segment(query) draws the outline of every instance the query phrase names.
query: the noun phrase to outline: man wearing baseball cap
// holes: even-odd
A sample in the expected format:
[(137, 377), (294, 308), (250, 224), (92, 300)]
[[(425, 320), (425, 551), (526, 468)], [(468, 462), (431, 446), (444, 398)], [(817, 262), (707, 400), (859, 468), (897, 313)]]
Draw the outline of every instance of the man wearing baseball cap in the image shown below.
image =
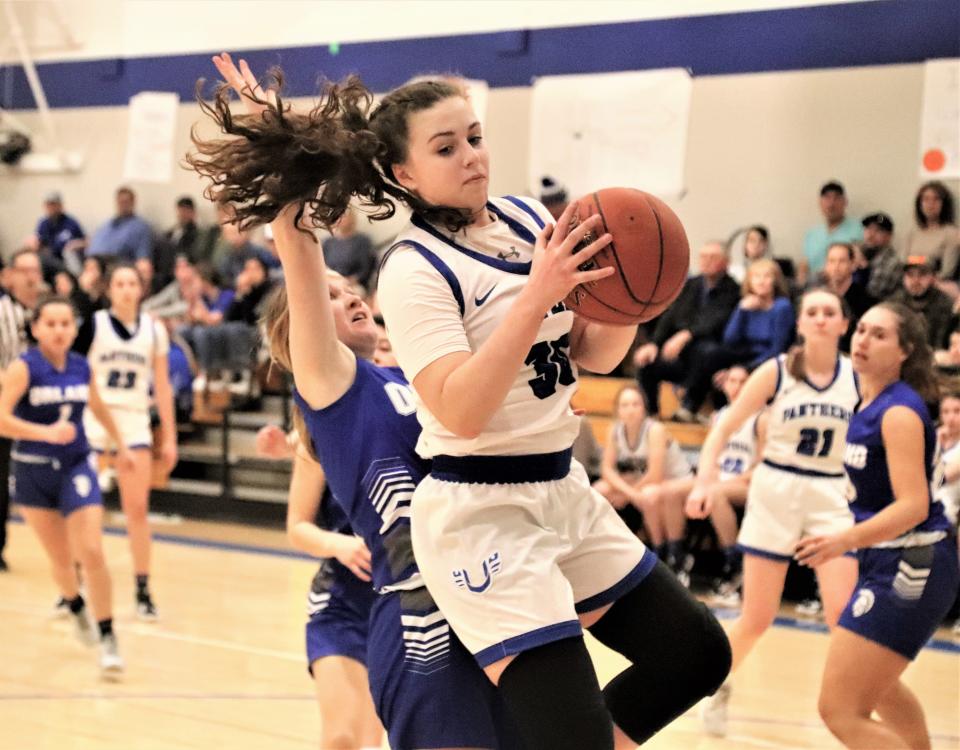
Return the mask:
[(926, 256), (914, 255), (907, 258), (904, 268), (901, 288), (891, 295), (890, 300), (902, 303), (922, 316), (927, 324), (928, 342), (934, 350), (947, 347), (952, 319), (952, 304), (949, 296), (936, 287), (935, 262)]
[(833, 180), (824, 184), (820, 190), (819, 207), (825, 222), (811, 228), (806, 232), (803, 245), (804, 258), (801, 262), (801, 273), (804, 279), (813, 278), (823, 270), (828, 249), (835, 242), (859, 242), (863, 235), (861, 226), (855, 219), (846, 217), (847, 199), (843, 185)]
[(863, 241), (861, 249), (867, 263), (865, 284), (868, 294), (878, 300), (885, 300), (900, 287), (903, 279), (903, 266), (892, 244), (894, 224), (889, 215), (883, 212), (877, 212), (867, 216), (862, 220), (863, 230)]
[(41, 255), (52, 257), (58, 264), (63, 263), (74, 274), (80, 273), (80, 258), (86, 243), (85, 233), (77, 221), (63, 211), (63, 199), (59, 192), (54, 191), (47, 194), (43, 202), (45, 216), (39, 221), (35, 232)]

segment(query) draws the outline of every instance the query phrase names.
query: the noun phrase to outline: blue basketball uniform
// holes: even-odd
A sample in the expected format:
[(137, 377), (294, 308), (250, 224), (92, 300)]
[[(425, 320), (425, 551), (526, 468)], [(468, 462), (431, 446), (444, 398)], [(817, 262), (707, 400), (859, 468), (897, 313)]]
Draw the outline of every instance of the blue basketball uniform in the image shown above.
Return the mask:
[[(334, 557), (323, 560), (312, 581), (307, 601), (306, 647), (309, 670), (315, 660), (328, 656), (345, 656), (366, 665), (369, 621), (375, 594), (370, 582), (362, 581)], [(324, 491), (317, 517), (317, 525), (332, 532), (353, 536), (353, 532), (343, 511), (333, 499), (328, 487)]]
[(85, 505), (101, 504), (102, 500), (83, 427), (83, 415), (89, 394), (90, 370), (86, 360), (78, 354), (69, 352), (64, 370), (58, 370), (45, 358), (38, 348), (32, 348), (20, 356), (28, 368), (28, 388), (14, 409), (14, 416), (38, 424), (51, 425), (62, 420), (71, 422), (77, 431), (73, 442), (63, 445), (27, 440), (17, 440), (12, 447), (11, 497), (19, 505), (60, 511), (65, 516)]
[(414, 450), (420, 433), (411, 389), (398, 368), (379, 368), (359, 358), (354, 382), (340, 400), (322, 409), (312, 409), (295, 390), (294, 399), (301, 411), (335, 500), (345, 510), (351, 529), (360, 534), (371, 552), (373, 585), (379, 595), (374, 603), (367, 646), (367, 666), (374, 705), (388, 733), (390, 747), (399, 750), (447, 747), (506, 748), (516, 746), (505, 721), (501, 721), (496, 690), (456, 638), (424, 586), (414, 559), (410, 537), (409, 506), (414, 488), (429, 468)]
[(850, 483), (848, 498), (857, 523), (865, 522), (895, 501), (881, 431), (883, 416), (891, 407), (904, 406), (915, 412), (922, 420), (924, 431), (924, 466), (928, 482), (929, 512), (925, 520), (901, 536), (859, 551), (859, 577), (856, 590), (838, 622), (841, 626), (913, 660), (931, 637), (953, 603), (960, 580), (956, 545), (941, 503), (930, 494), (935, 448), (935, 433), (926, 405), (917, 393), (901, 380), (888, 386), (867, 406), (853, 415), (849, 425), (844, 461)]

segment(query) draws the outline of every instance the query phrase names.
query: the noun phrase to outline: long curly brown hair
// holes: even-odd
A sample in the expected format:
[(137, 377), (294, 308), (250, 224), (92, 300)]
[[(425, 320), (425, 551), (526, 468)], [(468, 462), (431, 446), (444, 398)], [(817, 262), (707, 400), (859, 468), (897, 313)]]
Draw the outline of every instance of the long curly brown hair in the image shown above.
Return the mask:
[(900, 379), (909, 385), (928, 403), (935, 403), (939, 398), (940, 387), (937, 378), (933, 352), (927, 337), (927, 325), (925, 319), (902, 303), (887, 301), (882, 301), (875, 306), (892, 312), (898, 319), (897, 326), (898, 345), (907, 356), (901, 366)]
[(231, 113), (229, 84), (218, 84), (209, 103), (203, 99), (203, 79), (197, 82), (196, 97), (203, 112), (212, 119), (227, 138), (202, 139), (194, 126), (190, 135), (196, 151), (187, 155), (185, 164), (210, 181), (203, 194), (215, 203), (229, 205), (233, 219), (243, 229), (272, 221), (286, 205), (298, 204), (297, 223), (304, 215), (312, 225), (330, 227), (342, 216), (354, 196), (362, 205), (373, 208), (369, 218), (380, 221), (393, 217), (398, 200), (430, 222), (456, 232), (470, 223), (472, 217), (467, 209), (431, 205), (399, 184), (392, 169), (407, 159), (409, 115), (427, 109), (448, 98), (466, 96), (464, 89), (448, 81), (430, 80), (405, 85), (389, 93), (375, 108), (373, 93), (354, 75), (339, 83), (327, 83), (316, 105), (307, 113), (296, 112), (282, 99), (283, 75), (279, 68), (273, 68), (262, 87), (278, 91), (275, 104), (248, 90), (244, 94), (267, 108), (258, 115)]

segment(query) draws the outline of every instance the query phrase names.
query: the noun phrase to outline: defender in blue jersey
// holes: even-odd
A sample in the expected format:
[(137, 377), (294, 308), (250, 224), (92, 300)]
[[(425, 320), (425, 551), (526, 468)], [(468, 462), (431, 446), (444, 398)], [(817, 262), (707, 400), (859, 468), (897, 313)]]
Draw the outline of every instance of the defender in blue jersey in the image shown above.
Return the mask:
[(833, 734), (847, 747), (930, 747), (930, 739), (922, 709), (915, 695), (899, 677), (932, 635), (952, 605), (960, 579), (956, 542), (941, 504), (931, 494), (936, 435), (924, 400), (936, 400), (937, 384), (923, 320), (903, 305), (883, 302), (867, 311), (858, 323), (850, 348), (854, 367), (859, 376), (862, 398), (848, 428), (844, 461), (849, 479), (848, 499), (857, 523), (850, 529), (833, 535), (805, 537), (797, 546), (797, 560), (812, 567), (855, 549), (859, 558), (859, 577), (855, 590), (831, 638), (819, 703), (821, 716)]
[[(124, 671), (112, 625), (111, 583), (102, 548), (102, 501), (83, 425), (84, 408), (88, 408), (113, 438), (119, 440), (119, 431), (99, 396), (86, 359), (70, 351), (77, 332), (74, 312), (68, 300), (55, 297), (39, 303), (31, 328), (37, 344), (12, 363), (4, 375), (0, 398), (0, 433), (16, 440), (12, 449), (11, 495), (42, 544), (50, 560), (54, 579), (73, 616), (79, 638), (90, 646), (100, 642), (100, 669), (105, 679), (115, 679)], [(98, 639), (81, 596), (73, 556), (80, 561), (99, 630)], [(124, 447), (118, 453), (118, 462), (125, 467), (132, 460)]]

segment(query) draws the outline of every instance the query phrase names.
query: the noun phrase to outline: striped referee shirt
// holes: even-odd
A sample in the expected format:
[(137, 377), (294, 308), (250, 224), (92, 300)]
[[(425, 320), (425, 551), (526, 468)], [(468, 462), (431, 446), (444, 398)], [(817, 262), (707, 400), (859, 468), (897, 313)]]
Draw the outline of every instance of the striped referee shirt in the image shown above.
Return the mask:
[(22, 353), (29, 347), (28, 330), (30, 315), (28, 310), (10, 295), (6, 293), (0, 293), (0, 370), (4, 370)]

